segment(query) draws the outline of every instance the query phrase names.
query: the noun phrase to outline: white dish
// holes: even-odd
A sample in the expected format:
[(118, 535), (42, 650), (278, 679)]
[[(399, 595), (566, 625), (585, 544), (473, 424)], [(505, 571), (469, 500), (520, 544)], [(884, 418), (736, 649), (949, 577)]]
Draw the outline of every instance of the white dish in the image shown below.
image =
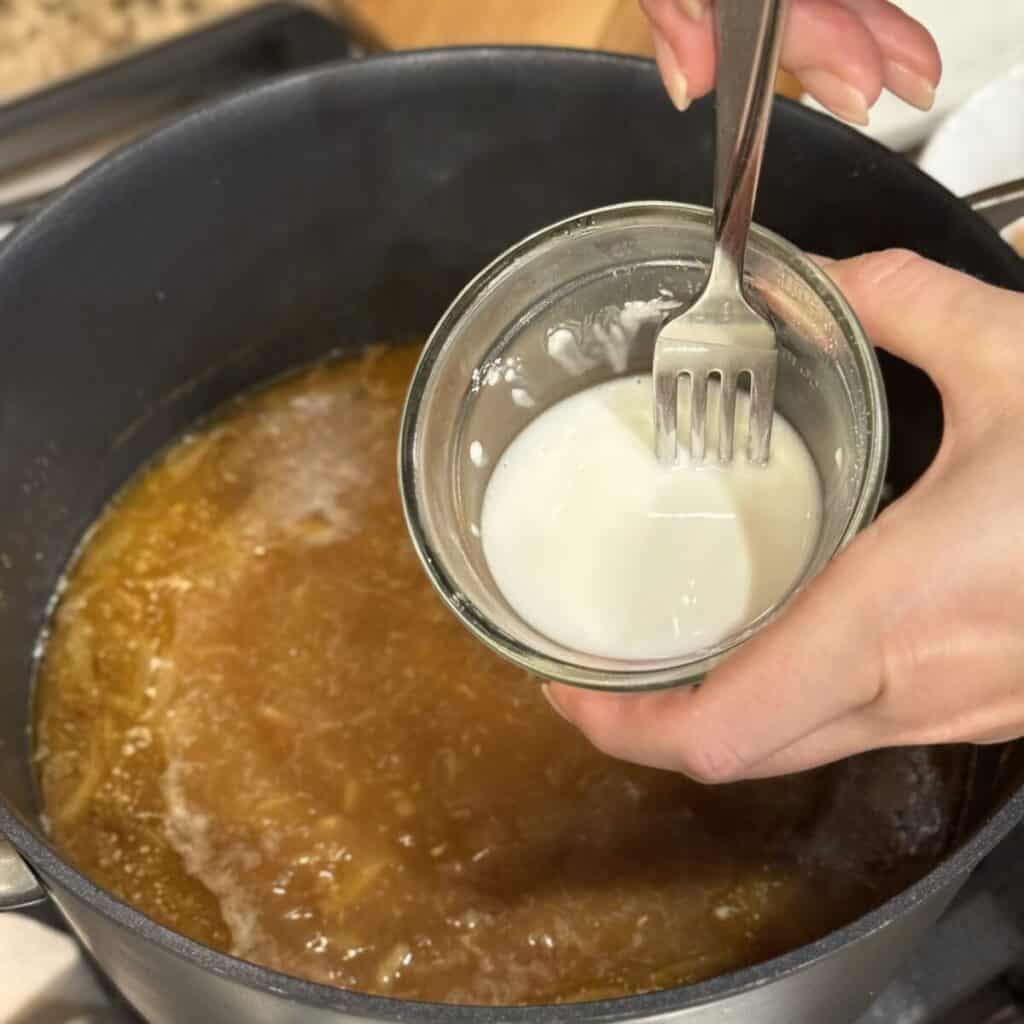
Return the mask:
[(973, 3), (962, 3), (957, 0), (902, 0), (899, 6), (930, 29), (938, 44), (944, 68), (932, 111), (922, 112), (885, 93), (871, 112), (871, 123), (863, 132), (896, 150), (909, 149), (923, 142), (942, 120), (980, 88), (1016, 64), (1024, 63), (1024, 4), (1017, 0), (983, 0)]
[[(984, 189), (1024, 178), (1024, 61), (978, 91), (942, 123), (924, 149), (918, 162), (923, 170), (958, 195), (968, 195)], [(1020, 252), (1024, 252), (1024, 217), (1003, 228), (1002, 235)]]
[(965, 195), (1024, 177), (1024, 61), (978, 91), (942, 123), (922, 152), (919, 162), (921, 168), (956, 194)]

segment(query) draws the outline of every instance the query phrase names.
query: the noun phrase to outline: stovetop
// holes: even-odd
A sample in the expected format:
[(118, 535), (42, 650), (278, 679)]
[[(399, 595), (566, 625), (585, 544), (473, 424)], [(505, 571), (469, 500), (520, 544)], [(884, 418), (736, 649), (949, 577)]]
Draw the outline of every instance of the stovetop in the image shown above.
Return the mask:
[(977, 869), (951, 907), (915, 951), (908, 963), (857, 1024), (1024, 1024), (1024, 825), (1009, 835)]
[[(1009, 836), (979, 867), (951, 908), (925, 938), (888, 988), (884, 990), (857, 1024), (1024, 1024), (1024, 825)], [(0, 200), (59, 184), (79, 167), (73, 164), (14, 184), (0, 181)], [(97, 980), (109, 998), (110, 1010), (101, 1017), (106, 1024), (138, 1022), (139, 1018), (97, 973)], [(61, 929), (60, 918), (50, 906), (24, 912), (38, 921)], [(294, 60), (310, 59), (299, 50)], [(0, 1022), (7, 1019), (0, 1004)]]

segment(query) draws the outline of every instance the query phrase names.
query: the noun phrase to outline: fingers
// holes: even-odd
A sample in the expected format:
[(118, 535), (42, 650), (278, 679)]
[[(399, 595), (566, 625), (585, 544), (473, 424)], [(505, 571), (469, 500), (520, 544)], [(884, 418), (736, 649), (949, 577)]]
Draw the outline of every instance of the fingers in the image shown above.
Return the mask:
[(925, 27), (888, 0), (841, 0), (844, 6), (859, 16), (873, 36), (883, 56), (884, 86), (895, 95), (919, 109), (928, 110), (933, 105), (936, 86), (941, 76), (942, 64), (937, 45)]
[(881, 94), (884, 78), (884, 65), (881, 50), (862, 19), (840, 4), (827, 0), (795, 0), (791, 5), (783, 47), (782, 65), (798, 79), (805, 90), (838, 117), (859, 125), (868, 125), (868, 110)]
[(783, 616), (737, 651), (699, 687), (636, 695), (596, 693), (554, 685), (549, 693), (559, 710), (607, 754), (654, 767), (681, 771), (703, 782), (722, 782), (808, 767), (886, 741), (877, 727), (870, 734), (857, 723), (857, 715), (880, 697), (884, 681), (880, 620), (884, 613), (879, 597), (874, 538), (867, 532), (805, 589)]
[[(806, 90), (839, 116), (866, 125), (868, 108), (880, 95), (884, 73), (882, 53), (861, 18), (833, 0), (794, 0), (790, 7), (780, 63), (797, 76)], [(670, 97), (678, 108), (683, 110), (689, 101), (709, 92), (713, 88), (716, 64), (712, 17), (707, 0), (639, 0), (653, 27), (656, 59)]]
[(882, 733), (868, 715), (855, 712), (840, 718), (809, 734), (787, 747), (751, 766), (744, 777), (750, 779), (769, 778), (808, 770), (883, 746), (903, 745), (895, 736), (884, 742)]
[(641, 5), (651, 23), (656, 61), (667, 91), (674, 105), (681, 110), (686, 108), (691, 100), (707, 94), (714, 87), (715, 51), (711, 16), (702, 0), (640, 0)]
[(594, 745), (608, 755), (650, 767), (686, 772), (696, 778), (698, 774), (693, 765), (685, 764), (687, 743), (678, 733), (692, 717), (693, 700), (698, 691), (686, 688), (639, 694), (594, 692), (556, 683), (545, 685), (545, 694), (556, 712), (580, 729)]
[[(937, 47), (926, 29), (886, 0), (792, 0), (780, 62), (799, 79), (806, 90), (840, 118), (866, 125), (869, 109), (885, 86), (908, 102), (926, 109), (932, 104), (941, 66)], [(708, 0), (639, 0), (653, 26), (656, 60), (670, 96), (680, 110), (712, 89), (715, 75), (715, 56), (712, 20)]]
[[(804, 88), (840, 117), (866, 125), (869, 107), (881, 92), (884, 71), (882, 55), (869, 30), (858, 16), (832, 0), (796, 0), (791, 6), (782, 47), (781, 64), (797, 76)], [(716, 65), (712, 16), (707, 0), (639, 0), (653, 26), (656, 60), (670, 96), (677, 107), (683, 110), (689, 101), (713, 89)]]

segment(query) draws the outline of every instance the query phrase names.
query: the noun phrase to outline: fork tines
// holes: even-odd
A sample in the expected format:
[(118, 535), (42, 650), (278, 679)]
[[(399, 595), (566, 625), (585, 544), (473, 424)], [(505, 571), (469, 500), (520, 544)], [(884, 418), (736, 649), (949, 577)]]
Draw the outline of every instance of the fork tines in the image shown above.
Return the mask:
[[(717, 441), (718, 462), (727, 463), (733, 459), (738, 390), (746, 383), (750, 395), (745, 452), (749, 461), (759, 465), (767, 462), (770, 447), (777, 362), (777, 350), (752, 350), (730, 346), (672, 340), (670, 345), (659, 344), (655, 354), (654, 365), (656, 456), (664, 464), (675, 464), (679, 455), (678, 435), (679, 406), (683, 405), (683, 433), (689, 437), (689, 461), (697, 465), (704, 461), (708, 444)], [(709, 406), (717, 407), (717, 431), (707, 429)], [(680, 379), (685, 377), (690, 385), (685, 394), (679, 395)]]

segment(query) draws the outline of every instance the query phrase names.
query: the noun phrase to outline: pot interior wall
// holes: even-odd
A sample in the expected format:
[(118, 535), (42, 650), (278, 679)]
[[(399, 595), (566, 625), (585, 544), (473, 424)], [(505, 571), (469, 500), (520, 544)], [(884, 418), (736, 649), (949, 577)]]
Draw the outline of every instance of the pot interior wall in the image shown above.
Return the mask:
[[(713, 108), (702, 101), (681, 117), (667, 104), (652, 68), (642, 62), (559, 52), (480, 51), (390, 58), (305, 76), (195, 116), (106, 164), (25, 229), (0, 254), (0, 494), (0, 793), (21, 816), (35, 817), (26, 725), (33, 652), (53, 587), (82, 534), (109, 498), (147, 458), (220, 400), (335, 348), (422, 336), (468, 278), (508, 244), (534, 229), (582, 209), (638, 198), (709, 202)], [(1024, 272), (994, 234), (954, 199), (908, 166), (847, 130), (793, 105), (781, 104), (774, 118), (758, 213), (760, 221), (808, 250), (838, 256), (894, 245), (908, 246), (1001, 284), (1024, 287)], [(903, 490), (929, 463), (941, 433), (941, 405), (924, 375), (892, 359), (884, 361), (894, 419), (892, 483)]]

